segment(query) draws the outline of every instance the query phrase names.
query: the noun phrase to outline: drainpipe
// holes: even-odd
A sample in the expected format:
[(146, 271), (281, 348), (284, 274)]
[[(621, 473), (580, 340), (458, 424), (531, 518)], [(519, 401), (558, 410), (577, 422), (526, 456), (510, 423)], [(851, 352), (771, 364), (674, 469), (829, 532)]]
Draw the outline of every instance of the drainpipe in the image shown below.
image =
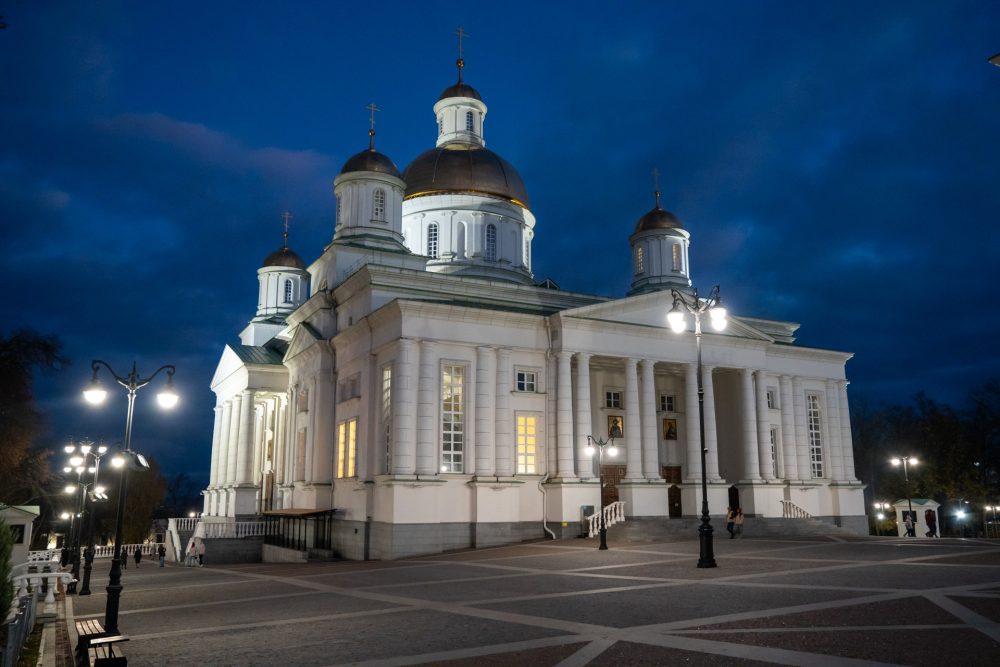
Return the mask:
[(557, 538), (554, 532), (548, 528), (546, 521), (546, 492), (543, 484), (549, 479), (549, 473), (546, 473), (538, 483), (539, 489), (542, 494), (542, 510), (543, 530), (549, 534), (552, 540), (556, 540)]

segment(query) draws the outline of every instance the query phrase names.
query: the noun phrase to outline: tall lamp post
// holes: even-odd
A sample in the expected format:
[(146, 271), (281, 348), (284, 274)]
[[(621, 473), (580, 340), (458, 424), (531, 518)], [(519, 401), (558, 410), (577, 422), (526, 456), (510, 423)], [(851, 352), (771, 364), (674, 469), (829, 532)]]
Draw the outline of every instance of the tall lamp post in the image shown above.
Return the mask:
[(63, 468), (63, 472), (67, 474), (76, 473), (78, 483), (66, 485), (65, 490), (66, 495), (75, 495), (79, 492), (78, 498), (74, 499), (75, 506), (73, 517), (80, 521), (74, 521), (75, 525), (71, 524), (69, 558), (73, 580), (67, 584), (67, 593), (76, 593), (76, 585), (80, 575), (80, 543), (82, 536), (82, 527), (85, 508), (86, 490), (89, 485), (83, 482), (83, 476), (85, 472), (93, 472), (92, 468), (88, 470), (85, 457), (74, 455), (68, 461), (69, 465)]
[(104, 627), (106, 632), (112, 635), (118, 634), (118, 615), (122, 588), (121, 579), (122, 538), (128, 471), (130, 467), (138, 469), (148, 467), (143, 457), (131, 450), (131, 440), (136, 392), (150, 383), (160, 372), (165, 370), (167, 375), (167, 385), (156, 397), (161, 408), (169, 409), (175, 406), (180, 399), (173, 388), (172, 379), (176, 368), (172, 365), (163, 365), (146, 378), (139, 378), (135, 363), (128, 376), (119, 376), (108, 363), (101, 360), (93, 360), (92, 365), (92, 379), (90, 385), (83, 392), (85, 400), (93, 404), (101, 404), (108, 394), (98, 379), (99, 370), (102, 365), (127, 392), (127, 410), (124, 441), (123, 460), (118, 495), (112, 565), (109, 577)]
[(617, 447), (615, 447), (614, 442), (616, 436), (613, 432), (606, 441), (605, 440), (588, 435), (588, 446), (585, 450), (586, 456), (593, 456), (596, 449), (599, 460), (599, 473), (600, 495), (599, 502), (600, 522), (599, 535), (600, 537), (599, 550), (607, 550), (606, 533), (606, 519), (604, 514), (603, 491), (604, 486), (603, 467), (603, 457), (605, 448), (608, 448), (608, 455), (612, 457), (617, 456)]
[(917, 466), (918, 462), (917, 457), (909, 456), (904, 456), (900, 457), (895, 457), (891, 459), (891, 465), (896, 466), (903, 465), (904, 479), (906, 487), (908, 510), (909, 515), (914, 526), (916, 526), (916, 517), (913, 511), (912, 505), (911, 492), (908, 477), (908, 466)]
[(100, 465), (101, 460), (109, 448), (102, 444), (94, 448), (93, 443), (85, 439), (77, 445), (71, 444), (64, 446), (67, 454), (82, 454), (84, 458), (89, 457), (93, 459), (94, 465), (89, 469), (92, 471), (91, 490), (86, 497), (91, 501), (87, 516), (86, 546), (84, 552), (83, 576), (79, 595), (91, 595), (89, 586), (94, 556), (94, 516), (96, 512), (96, 502), (107, 499), (104, 488), (98, 484)]
[(873, 505), (876, 511), (876, 518), (875, 527), (877, 536), (881, 536), (879, 524), (885, 519), (886, 513), (892, 506), (889, 502), (875, 501)]
[(697, 359), (697, 385), (701, 458), (702, 506), (701, 525), (699, 529), (700, 553), (697, 568), (711, 568), (718, 567), (714, 558), (713, 541), (713, 529), (710, 523), (707, 489), (703, 372), (701, 341), (702, 334), (701, 323), (701, 315), (708, 312), (713, 330), (720, 331), (725, 329), (727, 322), (727, 313), (721, 302), (718, 285), (715, 285), (706, 299), (700, 299), (696, 288), (691, 296), (686, 295), (675, 289), (671, 289), (673, 305), (667, 316), (667, 320), (674, 333), (680, 334), (687, 329), (687, 319), (685, 313), (691, 313), (694, 318)]

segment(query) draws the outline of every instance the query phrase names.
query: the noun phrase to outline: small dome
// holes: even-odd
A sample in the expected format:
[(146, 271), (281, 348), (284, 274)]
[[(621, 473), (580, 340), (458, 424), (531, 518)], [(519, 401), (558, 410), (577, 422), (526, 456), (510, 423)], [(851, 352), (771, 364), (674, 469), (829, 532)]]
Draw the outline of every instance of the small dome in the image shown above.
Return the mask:
[(448, 192), (484, 194), (508, 200), (530, 209), (527, 192), (521, 177), (512, 165), (495, 153), (482, 147), (459, 144), (451, 144), (433, 148), (419, 155), (405, 170), (402, 177), (406, 184), (405, 198)]
[(460, 81), (455, 84), (445, 89), (439, 97), (438, 101), (448, 98), (459, 97), (463, 97), (470, 98), (482, 101), (480, 94), (473, 88), (464, 82)]
[(683, 229), (682, 223), (674, 214), (661, 208), (657, 205), (655, 208), (648, 212), (640, 218), (635, 229), (635, 233), (660, 229)]
[(369, 149), (361, 152), (350, 158), (345, 164), (340, 173), (343, 174), (357, 172), (374, 172), (387, 174), (399, 178), (401, 177), (398, 169), (389, 157), (373, 149)]
[(281, 248), (268, 256), (264, 261), (262, 268), (267, 267), (290, 267), (302, 270), (306, 268), (303, 260), (294, 252), (287, 248)]

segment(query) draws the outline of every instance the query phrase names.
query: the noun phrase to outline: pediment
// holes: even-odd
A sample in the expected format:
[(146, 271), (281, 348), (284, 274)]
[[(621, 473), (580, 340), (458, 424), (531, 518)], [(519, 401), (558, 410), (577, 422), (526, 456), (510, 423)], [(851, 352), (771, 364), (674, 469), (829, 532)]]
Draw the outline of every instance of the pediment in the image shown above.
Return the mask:
[[(562, 311), (559, 316), (566, 326), (572, 326), (572, 320), (596, 322), (604, 322), (617, 325), (631, 325), (657, 328), (669, 331), (665, 316), (672, 309), (673, 301), (670, 291), (661, 291), (592, 304)], [(736, 316), (730, 313), (729, 323), (722, 335), (774, 343), (774, 338)], [(703, 327), (708, 333), (708, 322), (703, 319)], [(689, 317), (689, 330), (693, 331), (694, 325)]]
[(230, 345), (227, 344), (224, 349), (222, 355), (211, 380), (210, 387), (214, 390), (234, 374), (245, 368), (245, 363)]
[(324, 342), (323, 336), (313, 327), (309, 324), (304, 322), (296, 326), (284, 357), (287, 360), (306, 352), (315, 347), (316, 345)]

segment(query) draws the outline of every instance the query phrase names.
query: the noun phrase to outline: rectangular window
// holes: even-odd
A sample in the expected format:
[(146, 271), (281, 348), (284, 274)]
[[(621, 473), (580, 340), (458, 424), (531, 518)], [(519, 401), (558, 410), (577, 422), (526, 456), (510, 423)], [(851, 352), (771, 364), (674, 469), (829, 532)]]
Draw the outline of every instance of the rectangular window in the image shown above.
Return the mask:
[(517, 370), (515, 386), (517, 392), (537, 392), (536, 375), (535, 371), (523, 370)]
[(351, 478), (357, 476), (356, 465), (356, 452), (357, 418), (342, 422), (338, 426), (338, 451), (337, 478)]
[(537, 460), (538, 434), (537, 429), (538, 419), (537, 415), (524, 415), (518, 414), (516, 420), (516, 454), (517, 458), (516, 469), (517, 474), (537, 474)]
[(385, 466), (384, 470), (386, 474), (391, 474), (392, 426), (391, 397), (392, 375), (392, 366), (385, 366), (382, 370), (382, 396), (381, 417), (383, 428), (384, 444)]
[(465, 366), (445, 364), (442, 369), (442, 415), (441, 438), (441, 472), (460, 473), (464, 471), (464, 415), (465, 407), (464, 394)]
[(767, 389), (766, 393), (766, 397), (767, 405), (768, 409), (777, 409), (776, 394), (774, 389)]
[(682, 261), (681, 248), (680, 244), (672, 244), (672, 272), (682, 272)]
[(822, 434), (821, 411), (819, 396), (810, 393), (807, 397), (807, 419), (810, 451), (811, 471), (812, 478), (824, 478), (822, 442)]
[(605, 395), (605, 408), (614, 409), (622, 409), (623, 405), (622, 394), (624, 393), (620, 390), (606, 390)]
[(660, 410), (662, 412), (676, 412), (675, 396), (663, 394), (659, 396)]
[(778, 471), (777, 448), (778, 450), (778, 429), (772, 426), (770, 429), (770, 451), (773, 473), (776, 478), (780, 478)]

